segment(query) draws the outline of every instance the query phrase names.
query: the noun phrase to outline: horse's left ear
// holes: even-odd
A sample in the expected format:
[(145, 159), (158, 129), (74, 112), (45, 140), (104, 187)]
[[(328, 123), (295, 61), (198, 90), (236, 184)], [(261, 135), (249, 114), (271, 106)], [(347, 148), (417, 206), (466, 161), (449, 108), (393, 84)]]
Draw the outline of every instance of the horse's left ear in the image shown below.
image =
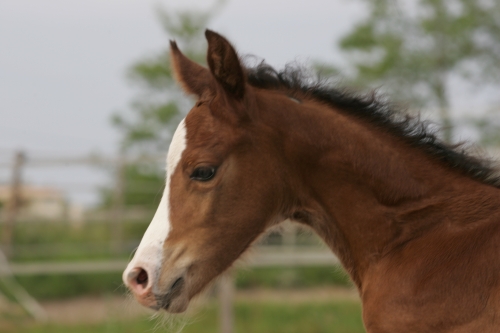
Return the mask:
[(211, 88), (213, 80), (208, 69), (192, 61), (182, 54), (175, 41), (170, 41), (172, 67), (176, 80), (179, 82), (186, 93), (197, 95), (199, 99), (203, 94)]
[(207, 62), (212, 74), (229, 95), (236, 99), (242, 99), (245, 92), (245, 75), (239, 59), (232, 45), (222, 36), (212, 31), (207, 29), (205, 33), (208, 43)]

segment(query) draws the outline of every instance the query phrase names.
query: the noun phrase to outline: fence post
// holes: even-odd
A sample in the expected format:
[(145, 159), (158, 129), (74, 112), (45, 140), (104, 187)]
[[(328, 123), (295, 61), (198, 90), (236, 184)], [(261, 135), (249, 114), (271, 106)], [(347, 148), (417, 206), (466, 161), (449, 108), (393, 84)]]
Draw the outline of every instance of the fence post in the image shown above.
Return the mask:
[(15, 299), (23, 308), (26, 311), (31, 315), (38, 321), (44, 322), (48, 320), (47, 314), (40, 304), (24, 290), (22, 286), (18, 284), (14, 277), (14, 273), (10, 270), (7, 259), (4, 254), (0, 250), (0, 272), (3, 274), (0, 274), (0, 280), (10, 293)]
[(14, 157), (14, 162), (12, 168), (12, 174), (9, 199), (7, 203), (5, 221), (2, 232), (2, 239), (3, 251), (6, 257), (10, 258), (12, 254), (12, 248), (14, 229), (15, 222), (22, 202), (21, 195), (22, 171), (25, 161), (25, 156), (23, 152), (17, 151)]
[(289, 220), (286, 220), (283, 228), (284, 228), (282, 235), (283, 239), (283, 244), (285, 248), (288, 252), (293, 252), (295, 248), (297, 240), (296, 239), (297, 229), (295, 224)]
[(123, 217), (124, 201), (125, 179), (125, 168), (126, 166), (124, 153), (125, 152), (121, 151), (116, 162), (115, 169), (115, 184), (113, 194), (113, 201), (111, 229), (112, 253), (119, 254), (121, 250), (123, 239)]
[(220, 311), (220, 325), (221, 333), (233, 333), (234, 319), (233, 309), (234, 303), (234, 280), (232, 274), (229, 272), (227, 272), (221, 276), (218, 289), (219, 293)]

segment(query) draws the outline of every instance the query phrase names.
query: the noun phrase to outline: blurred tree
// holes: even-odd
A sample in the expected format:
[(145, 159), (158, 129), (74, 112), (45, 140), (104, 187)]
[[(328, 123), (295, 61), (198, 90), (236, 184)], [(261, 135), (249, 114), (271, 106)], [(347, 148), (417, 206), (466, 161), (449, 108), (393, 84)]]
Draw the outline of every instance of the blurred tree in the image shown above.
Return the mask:
[[(130, 109), (124, 112), (114, 114), (112, 120), (113, 124), (122, 134), (122, 147), (128, 151), (134, 151), (144, 153), (158, 152), (165, 153), (168, 147), (173, 131), (183, 116), (189, 109), (189, 99), (181, 91), (175, 82), (170, 64), (169, 46), (157, 55), (144, 58), (132, 65), (128, 72), (128, 80), (138, 88), (138, 95), (133, 99)], [(191, 10), (176, 12), (170, 12), (164, 9), (158, 9), (158, 17), (163, 28), (168, 37), (176, 41), (187, 56), (199, 63), (205, 64), (206, 45), (204, 31), (211, 20), (225, 2), (224, 0), (217, 0), (214, 5), (205, 11)]]
[[(156, 167), (151, 168), (150, 164), (129, 164), (124, 167), (123, 175), (125, 182), (123, 190), (123, 205), (127, 207), (138, 206), (145, 209), (149, 209), (153, 210), (157, 208), (161, 199), (165, 176), (164, 171), (160, 172)], [(101, 198), (100, 203), (100, 208), (111, 209), (115, 202), (114, 194), (114, 189), (110, 187), (104, 187), (99, 189)]]
[[(143, 207), (156, 208), (161, 197), (165, 174), (163, 161), (158, 163), (153, 162), (155, 156), (161, 155), (165, 157), (174, 130), (179, 122), (189, 110), (191, 104), (188, 98), (178, 87), (174, 79), (170, 64), (169, 46), (167, 42), (167, 47), (156, 55), (146, 57), (132, 65), (127, 74), (129, 81), (138, 88), (137, 94), (132, 101), (129, 109), (113, 114), (112, 123), (121, 133), (120, 150), (126, 159), (132, 157), (136, 160), (144, 157), (140, 164), (127, 164), (123, 174), (124, 179), (123, 200), (125, 206), (142, 205)], [(160, 22), (168, 38), (176, 41), (187, 56), (200, 63), (205, 63), (206, 46), (204, 31), (210, 21), (220, 9), (226, 0), (217, 0), (209, 9), (201, 10), (168, 11), (162, 7), (157, 11)], [(100, 189), (101, 207), (106, 208), (111, 207), (113, 200), (113, 191), (110, 187)]]
[(496, 110), (490, 110), (483, 118), (479, 119), (473, 119), (471, 123), (472, 123), (480, 130), (481, 134), (481, 143), (486, 146), (500, 147), (500, 113), (498, 109)]
[(452, 122), (450, 118), (449, 86), (451, 77), (460, 77), (479, 86), (485, 84), (500, 84), (500, 2), (496, 0), (417, 0), (410, 1), (393, 0), (364, 0), (368, 9), (368, 17), (354, 27), (340, 42), (341, 49), (349, 54), (349, 60), (355, 69), (354, 81), (359, 84), (386, 85), (396, 98), (413, 101), (420, 107), (437, 108), (445, 130), (444, 139), (450, 143), (452, 138)]

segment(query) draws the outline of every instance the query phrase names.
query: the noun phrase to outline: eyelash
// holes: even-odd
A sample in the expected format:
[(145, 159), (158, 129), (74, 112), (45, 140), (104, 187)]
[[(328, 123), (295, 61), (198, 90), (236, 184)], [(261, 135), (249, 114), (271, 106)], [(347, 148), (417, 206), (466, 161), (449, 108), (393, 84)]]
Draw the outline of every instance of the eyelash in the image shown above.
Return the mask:
[(210, 180), (215, 176), (216, 172), (216, 168), (211, 166), (202, 166), (202, 167), (195, 168), (190, 176), (191, 180), (201, 181), (205, 182)]

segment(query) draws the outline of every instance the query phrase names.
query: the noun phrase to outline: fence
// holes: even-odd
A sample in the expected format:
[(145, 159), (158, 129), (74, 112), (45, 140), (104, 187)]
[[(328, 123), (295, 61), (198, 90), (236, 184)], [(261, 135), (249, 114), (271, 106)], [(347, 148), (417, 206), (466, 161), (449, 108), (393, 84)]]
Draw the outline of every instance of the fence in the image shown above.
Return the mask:
[[(28, 264), (19, 264), (15, 262), (28, 254), (42, 255), (46, 260), (54, 257), (64, 249), (74, 246), (79, 247), (79, 256), (91, 255), (95, 249), (104, 247), (96, 245), (96, 240), (88, 238), (87, 243), (75, 244), (57, 244), (52, 241), (43, 243), (38, 239), (43, 232), (34, 236), (30, 242), (15, 243), (20, 228), (29, 229), (35, 228), (41, 223), (51, 222), (50, 229), (56, 229), (69, 220), (76, 229), (88, 229), (91, 220), (100, 219), (106, 221), (107, 235), (114, 235), (101, 240), (103, 246), (118, 258), (121, 254), (126, 257), (137, 244), (140, 238), (130, 240), (128, 245), (123, 246), (123, 235), (125, 175), (123, 171), (126, 164), (138, 163), (136, 160), (127, 160), (122, 156), (115, 158), (107, 158), (97, 155), (70, 157), (18, 151), (8, 155), (0, 154), (0, 219), (1, 223), (0, 281), (26, 310), (38, 320), (45, 320), (46, 316), (43, 310), (38, 304), (16, 281), (15, 276), (22, 275), (50, 273), (50, 274), (116, 271), (122, 270), (124, 266), (123, 260), (117, 260), (113, 263), (107, 262), (73, 262), (58, 264), (32, 262)], [(97, 192), (97, 186), (108, 183), (110, 201), (106, 210), (99, 210), (83, 216), (83, 209), (75, 217), (75, 211), (70, 209), (71, 200), (66, 199), (68, 194), (76, 194)], [(82, 173), (81, 167), (89, 169), (91, 174), (106, 172), (115, 177), (101, 180), (88, 185), (88, 171)], [(135, 208), (135, 219), (147, 221), (149, 214), (145, 208), (140, 215)], [(141, 163), (157, 163), (165, 158), (141, 158)], [(68, 170), (71, 177), (59, 177)], [(45, 184), (40, 184), (40, 178), (44, 178)], [(142, 184), (138, 184), (139, 191)], [(96, 232), (102, 233), (101, 229)]]
[[(14, 259), (10, 263), (0, 258), (0, 279), (9, 280), (9, 285), (18, 295), (20, 302), (24, 304), (27, 310), (40, 320), (45, 318), (43, 312), (36, 302), (13, 282), (12, 276), (36, 274), (79, 274), (95, 272), (121, 272), (128, 261), (124, 259), (138, 243), (139, 238), (128, 239), (125, 227), (134, 221), (148, 221), (152, 215), (152, 206), (135, 206), (132, 210), (128, 204), (126, 195), (137, 194), (155, 196), (161, 195), (161, 184), (152, 187), (150, 182), (135, 181), (127, 184), (127, 166), (152, 164), (156, 165), (164, 163), (164, 156), (156, 156), (138, 159), (126, 159), (123, 155), (116, 158), (106, 158), (96, 155), (89, 155), (81, 157), (59, 157), (33, 156), (19, 151), (12, 154), (10, 160), (0, 160), (0, 166), (6, 176), (5, 186), (0, 187), (0, 209), (2, 220), (2, 248), (7, 258)], [(88, 212), (80, 216), (66, 212), (60, 220), (75, 220), (70, 222), (74, 228), (91, 228), (93, 220), (108, 220), (103, 225), (111, 236), (100, 240), (99, 246), (94, 243), (71, 244), (71, 247), (83, 246), (81, 253), (91, 254), (97, 248), (105, 247), (109, 249), (109, 259), (102, 261), (74, 261), (16, 262), (16, 253), (30, 253), (45, 254), (48, 259), (52, 254), (60, 252), (59, 245), (53, 242), (49, 244), (41, 244), (21, 245), (14, 242), (17, 223), (36, 223), (37, 220), (50, 218), (36, 217), (31, 213), (26, 213), (28, 182), (24, 180), (25, 170), (34, 169), (69, 168), (82, 166), (108, 172), (113, 176), (88, 186), (85, 179), (80, 183), (71, 182), (63, 183), (54, 178), (47, 178), (52, 188), (63, 193), (95, 192), (98, 185), (104, 181), (108, 181), (107, 193), (109, 197), (107, 209)], [(247, 260), (239, 263), (248, 267), (283, 266), (333, 265), (338, 262), (329, 250), (313, 247), (303, 247), (300, 251), (295, 247), (297, 234), (292, 228), (288, 228), (282, 239), (283, 246), (264, 246), (257, 248)], [(232, 309), (233, 281), (231, 276), (224, 276), (219, 283), (219, 295), (221, 302), (221, 325), (223, 333), (232, 332)], [(500, 149), (491, 149), (490, 155), (500, 157)], [(84, 178), (76, 175), (72, 178), (80, 179)]]
[[(144, 165), (150, 163), (157, 165), (164, 163), (164, 156), (160, 156), (137, 159), (126, 159), (123, 155), (116, 158), (106, 158), (96, 155), (91, 155), (80, 157), (38, 156), (22, 152), (14, 152), (10, 160), (0, 160), (0, 166), (4, 172), (5, 185), (0, 188), (0, 202), (4, 202), (2, 212), (2, 248), (9, 260), (0, 261), (0, 280), (12, 290), (21, 305), (38, 320), (47, 320), (43, 308), (14, 281), (16, 276), (44, 274), (78, 274), (116, 272), (122, 272), (128, 263), (127, 257), (138, 244), (143, 232), (137, 233), (131, 238), (127, 228), (137, 228), (134, 224), (145, 227), (153, 215), (152, 206), (131, 206), (126, 201), (126, 195), (138, 194), (161, 195), (163, 175), (158, 176), (160, 183), (153, 187), (151, 182), (131, 181), (127, 177), (126, 168), (131, 165)], [(68, 213), (68, 209), (54, 209), (58, 205), (64, 205), (61, 194), (69, 192), (75, 193), (96, 191), (96, 186), (86, 184), (84, 180), (79, 183), (73, 180), (64, 182), (59, 179), (47, 178), (50, 186), (31, 186), (38, 178), (35, 170), (46, 170), (78, 168), (82, 166), (92, 169), (96, 172), (109, 171), (109, 177), (103, 181), (107, 181), (108, 206), (104, 209), (88, 211), (82, 216), (75, 216)], [(316, 247), (300, 252), (293, 245), (298, 241), (294, 229), (289, 227), (283, 237), (284, 246), (263, 246), (253, 251), (252, 255), (237, 265), (248, 267), (325, 265), (336, 264), (335, 258), (330, 251)], [(50, 225), (51, 233), (67, 234), (73, 229), (79, 230), (80, 235), (100, 233), (106, 233), (109, 237), (84, 239), (66, 243), (56, 237), (49, 242), (38, 239), (29, 242), (15, 241), (24, 225), (30, 229), (36, 229), (40, 225)], [(224, 333), (232, 331), (232, 316), (233, 280), (230, 275), (224, 275), (218, 284), (220, 302), (221, 328)], [(36, 195), (53, 202), (52, 206), (38, 205), (36, 209), (47, 210), (52, 213), (30, 210), (30, 201), (37, 201)], [(68, 251), (78, 256), (79, 260), (62, 261), (57, 255)], [(82, 260), (95, 254), (108, 256), (106, 260)], [(46, 227), (41, 227), (39, 238)], [(74, 179), (83, 179), (75, 173)]]
[[(0, 280), (7, 281), (9, 286), (15, 292), (20, 303), (36, 320), (45, 321), (47, 317), (42, 307), (20, 287), (15, 282), (13, 276), (39, 274), (62, 274), (116, 272), (122, 272), (129, 261), (124, 260), (79, 262), (57, 262), (8, 264), (0, 251)], [(254, 249), (251, 257), (244, 261), (239, 261), (235, 266), (255, 268), (271, 266), (275, 267), (322, 266), (330, 266), (338, 264), (338, 260), (329, 249), (299, 249), (293, 246), (277, 247), (259, 247)], [(226, 273), (219, 279), (217, 287), (220, 306), (220, 323), (221, 333), (229, 333), (233, 332), (234, 317), (233, 313), (234, 293), (234, 280), (230, 273)], [(292, 235), (293, 228), (285, 231)]]
[[(165, 160), (163, 156), (144, 157), (126, 160), (122, 155), (116, 158), (107, 158), (97, 155), (90, 155), (78, 157), (35, 156), (17, 150), (10, 161), (0, 159), (0, 170), (4, 171), (4, 180), (0, 179), (0, 216), (2, 223), (2, 232), (1, 245), (6, 256), (10, 258), (12, 250), (15, 225), (18, 220), (30, 221), (45, 220), (67, 220), (76, 224), (81, 224), (99, 217), (108, 221), (113, 237), (110, 241), (116, 252), (120, 251), (123, 232), (122, 228), (125, 208), (125, 190), (137, 196), (147, 194), (151, 196), (161, 196), (160, 190), (163, 185), (161, 179), (165, 176), (158, 176), (159, 182), (145, 181), (135, 181), (127, 186), (126, 182), (125, 167), (129, 165), (143, 165), (147, 163), (159, 165)], [(33, 180), (27, 181), (23, 179), (27, 170), (32, 171), (32, 178), (37, 178), (41, 170), (50, 171), (83, 167), (90, 169), (93, 174), (102, 174), (107, 172), (111, 176), (106, 179), (99, 177), (99, 181), (82, 179), (88, 175), (80, 175), (75, 171), (72, 179), (80, 179), (80, 183), (74, 181), (66, 182), (60, 180), (57, 175), (45, 175), (45, 184)], [(66, 199), (68, 194), (73, 197), (79, 197), (83, 193), (95, 199), (98, 195), (99, 187), (104, 183), (108, 184), (107, 188), (101, 189), (101, 197), (108, 196), (105, 209), (89, 211), (85, 212), (81, 206), (73, 205), (71, 200)], [(127, 211), (139, 219), (149, 218), (151, 214), (151, 204), (147, 207), (136, 207)]]

